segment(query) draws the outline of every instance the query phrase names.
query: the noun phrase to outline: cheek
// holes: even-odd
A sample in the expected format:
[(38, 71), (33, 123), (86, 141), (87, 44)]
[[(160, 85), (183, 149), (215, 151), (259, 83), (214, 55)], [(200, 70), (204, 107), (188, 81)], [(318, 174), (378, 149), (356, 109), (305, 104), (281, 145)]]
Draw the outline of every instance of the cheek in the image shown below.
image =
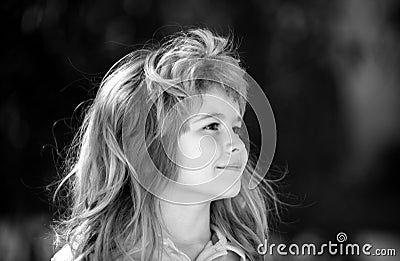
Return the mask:
[(178, 162), (179, 166), (187, 169), (196, 170), (201, 169), (209, 165), (216, 157), (219, 153), (218, 149), (217, 142), (213, 137), (209, 136), (202, 136), (204, 137), (193, 135), (182, 135), (179, 140), (178, 147)]
[(247, 160), (248, 157), (248, 152), (244, 143), (242, 142), (241, 141), (242, 146), (241, 149), (242, 155), (244, 155)]
[(210, 160), (214, 159), (217, 153), (219, 153), (221, 147), (219, 142), (215, 137), (209, 136), (203, 136), (200, 141), (200, 145), (202, 152), (202, 156), (206, 157)]
[(240, 157), (241, 159), (243, 164), (246, 164), (248, 160), (248, 152), (246, 148), (244, 143), (242, 142), (241, 142), (240, 146), (239, 150), (240, 148)]

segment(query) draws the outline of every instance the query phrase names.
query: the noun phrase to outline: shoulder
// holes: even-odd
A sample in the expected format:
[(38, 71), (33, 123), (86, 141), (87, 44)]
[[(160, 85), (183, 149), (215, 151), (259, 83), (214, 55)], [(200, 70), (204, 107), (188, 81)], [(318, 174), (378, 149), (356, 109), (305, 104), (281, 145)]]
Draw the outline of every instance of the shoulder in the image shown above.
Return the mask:
[(73, 261), (73, 256), (71, 248), (68, 244), (66, 244), (57, 252), (55, 254), (51, 259), (51, 261)]
[(228, 254), (224, 256), (221, 256), (220, 259), (215, 259), (215, 260), (238, 261), (247, 261), (245, 253), (242, 249), (237, 246), (233, 245), (216, 225), (211, 225), (211, 229), (214, 231), (215, 235), (214, 235), (217, 239), (214, 241), (219, 241), (227, 251)]
[(243, 259), (237, 254), (233, 252), (229, 251), (228, 250), (228, 254), (221, 256), (218, 257), (214, 259), (211, 260), (213, 261), (242, 261)]

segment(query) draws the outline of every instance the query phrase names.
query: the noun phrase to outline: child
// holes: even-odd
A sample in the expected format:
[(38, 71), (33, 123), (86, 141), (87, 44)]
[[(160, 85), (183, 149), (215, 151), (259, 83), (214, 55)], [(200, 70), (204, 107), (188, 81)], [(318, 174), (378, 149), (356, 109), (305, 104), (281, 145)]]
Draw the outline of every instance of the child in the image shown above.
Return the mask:
[(70, 214), (57, 225), (57, 245), (64, 244), (63, 248), (55, 254), (52, 260), (195, 260), (264, 260), (257, 251), (257, 246), (266, 240), (268, 235), (267, 208), (275, 205), (275, 194), (265, 179), (254, 189), (248, 187), (251, 175), (258, 175), (254, 170), (254, 163), (248, 157), (248, 147), (244, 144), (242, 118), (245, 111), (248, 84), (240, 67), (229, 40), (218, 36), (205, 29), (192, 29), (174, 36), (158, 48), (135, 51), (124, 57), (113, 66), (103, 79), (96, 97), (86, 113), (84, 122), (71, 148), (68, 173), (57, 189), (66, 184), (71, 199)]

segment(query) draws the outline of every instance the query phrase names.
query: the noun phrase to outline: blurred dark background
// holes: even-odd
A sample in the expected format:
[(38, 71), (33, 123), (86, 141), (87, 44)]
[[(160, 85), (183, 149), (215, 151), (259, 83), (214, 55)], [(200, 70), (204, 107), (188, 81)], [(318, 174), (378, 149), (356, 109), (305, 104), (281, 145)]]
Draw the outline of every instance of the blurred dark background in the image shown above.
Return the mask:
[[(383, 248), (397, 248), (397, 255), (400, 247), (399, 174), (396, 164), (400, 163), (400, 81), (398, 72), (400, 57), (400, 2), (393, 0), (281, 1), (275, 0), (217, 1), (140, 0), (90, 1), (44, 0), (40, 1), (1, 1), (2, 28), (1, 69), (1, 86), (4, 92), (0, 97), (1, 178), (0, 231), (0, 260), (49, 260), (53, 252), (50, 222), (56, 216), (56, 208), (51, 202), (52, 190), (46, 186), (58, 179), (57, 169), (61, 164), (63, 148), (68, 145), (80, 123), (82, 107), (76, 108), (82, 102), (94, 97), (99, 82), (108, 68), (122, 56), (146, 43), (157, 42), (166, 36), (188, 26), (206, 26), (224, 35), (232, 31), (239, 46), (239, 53), (248, 72), (264, 89), (274, 111), (278, 132), (277, 148), (273, 164), (290, 169), (280, 187), (283, 200), (298, 206), (282, 208), (282, 220), (273, 226), (273, 242), (307, 242), (312, 243), (334, 241), (338, 232), (345, 231), (349, 242), (368, 242)], [(306, 260), (367, 260), (366, 257), (325, 256), (307, 257)], [(297, 260), (301, 257), (275, 257), (274, 260)], [(260, 143), (260, 136), (252, 133), (253, 142)], [(249, 117), (249, 125), (255, 125), (254, 119)], [(399, 260), (392, 257), (377, 260)]]

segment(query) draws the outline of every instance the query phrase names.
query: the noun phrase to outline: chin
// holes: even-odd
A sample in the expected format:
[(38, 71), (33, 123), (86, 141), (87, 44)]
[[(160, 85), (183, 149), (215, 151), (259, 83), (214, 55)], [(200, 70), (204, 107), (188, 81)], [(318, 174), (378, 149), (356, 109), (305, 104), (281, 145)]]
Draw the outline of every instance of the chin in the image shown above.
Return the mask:
[(239, 179), (238, 181), (234, 183), (232, 187), (220, 196), (219, 199), (224, 199), (236, 197), (239, 193), (241, 188), (241, 180)]

